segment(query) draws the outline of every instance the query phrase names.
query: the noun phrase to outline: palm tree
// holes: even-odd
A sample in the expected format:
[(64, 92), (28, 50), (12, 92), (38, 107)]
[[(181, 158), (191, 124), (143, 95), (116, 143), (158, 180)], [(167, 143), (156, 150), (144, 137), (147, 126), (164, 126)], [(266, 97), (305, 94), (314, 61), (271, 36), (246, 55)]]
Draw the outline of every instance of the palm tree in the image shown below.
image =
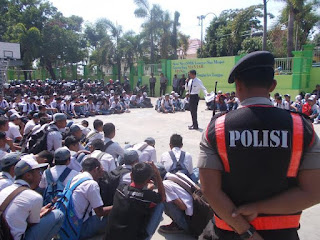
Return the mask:
[(173, 28), (172, 33), (171, 43), (173, 50), (173, 59), (178, 59), (177, 53), (178, 43), (178, 31), (177, 29), (180, 25), (179, 21), (180, 13), (176, 11), (174, 14)]
[(136, 17), (146, 19), (146, 21), (143, 25), (147, 32), (150, 38), (150, 51), (151, 63), (154, 63), (155, 59), (154, 54), (155, 49), (154, 44), (154, 37), (156, 29), (159, 28), (159, 24), (161, 21), (163, 11), (162, 11), (160, 6), (155, 4), (154, 4), (151, 9), (148, 2), (148, 0), (134, 0), (134, 1), (138, 8), (134, 11), (134, 13)]

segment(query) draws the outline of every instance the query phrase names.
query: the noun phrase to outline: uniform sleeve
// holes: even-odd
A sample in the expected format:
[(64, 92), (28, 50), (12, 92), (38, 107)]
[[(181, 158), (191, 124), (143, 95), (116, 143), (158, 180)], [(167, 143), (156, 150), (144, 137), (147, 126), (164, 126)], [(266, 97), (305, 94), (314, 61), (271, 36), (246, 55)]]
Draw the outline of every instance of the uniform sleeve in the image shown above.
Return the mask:
[(191, 154), (187, 153), (186, 154), (186, 161), (187, 159), (186, 163), (186, 167), (190, 175), (191, 174), (193, 173), (193, 165), (192, 158)]
[(46, 188), (47, 186), (46, 176), (45, 171), (42, 175), (41, 182), (40, 180), (39, 187), (42, 188)]
[(103, 206), (103, 202), (101, 198), (100, 191), (100, 189), (98, 183), (94, 181), (89, 181), (93, 183), (88, 187), (88, 191), (86, 193), (87, 200), (88, 200), (92, 208), (94, 209), (98, 207)]
[(14, 136), (14, 140), (15, 139), (19, 137), (22, 137), (20, 133), (19, 128), (18, 126), (14, 126), (9, 130), (11, 130), (11, 134)]
[(30, 215), (28, 217), (27, 222), (30, 224), (39, 223), (40, 221), (40, 212), (42, 207), (43, 201), (42, 197), (39, 195), (38, 194), (37, 198), (32, 201), (32, 205), (30, 211)]
[(207, 90), (200, 79), (198, 79), (199, 81), (199, 85), (202, 90), (206, 96), (208, 94)]
[(312, 145), (308, 148), (307, 152), (304, 154), (304, 158), (301, 165), (299, 169), (300, 170), (320, 169), (320, 157), (319, 159), (320, 153), (320, 142), (319, 138), (316, 133), (314, 133), (315, 135), (314, 141)]
[(216, 149), (214, 149), (208, 141), (206, 137), (206, 132), (204, 132), (202, 136), (202, 139), (200, 145), (200, 151), (198, 163), (197, 167), (202, 168), (206, 168), (218, 170), (223, 170), (223, 167), (219, 156)]

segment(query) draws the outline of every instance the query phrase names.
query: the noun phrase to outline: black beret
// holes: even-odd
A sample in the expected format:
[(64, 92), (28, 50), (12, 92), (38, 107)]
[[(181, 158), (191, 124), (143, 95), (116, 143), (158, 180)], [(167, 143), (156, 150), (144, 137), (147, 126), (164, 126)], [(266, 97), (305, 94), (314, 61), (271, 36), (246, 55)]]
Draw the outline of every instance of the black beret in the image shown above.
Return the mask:
[(266, 51), (258, 51), (250, 53), (241, 59), (239, 61), (233, 68), (230, 73), (228, 80), (228, 84), (229, 82), (230, 84), (235, 82), (235, 78), (238, 73), (244, 72), (252, 69), (261, 68), (267, 68), (269, 67), (273, 69), (274, 68), (274, 64), (275, 62), (274, 57), (270, 52)]

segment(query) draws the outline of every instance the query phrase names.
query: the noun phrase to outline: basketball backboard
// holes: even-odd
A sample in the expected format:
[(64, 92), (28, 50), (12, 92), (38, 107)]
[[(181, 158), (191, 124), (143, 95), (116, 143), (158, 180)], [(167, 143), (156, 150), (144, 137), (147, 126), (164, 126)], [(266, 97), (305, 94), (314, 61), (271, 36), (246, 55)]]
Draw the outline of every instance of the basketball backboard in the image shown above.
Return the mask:
[(0, 59), (20, 59), (21, 57), (20, 48), (20, 44), (18, 43), (14, 43), (0, 42)]

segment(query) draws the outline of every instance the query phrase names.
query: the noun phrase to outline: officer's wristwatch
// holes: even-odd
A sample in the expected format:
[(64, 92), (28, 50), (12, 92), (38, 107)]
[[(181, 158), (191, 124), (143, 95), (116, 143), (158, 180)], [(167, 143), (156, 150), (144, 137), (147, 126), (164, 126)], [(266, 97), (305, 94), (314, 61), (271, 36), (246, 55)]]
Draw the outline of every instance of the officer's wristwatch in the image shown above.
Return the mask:
[(251, 225), (250, 227), (245, 233), (241, 234), (240, 233), (240, 238), (244, 240), (247, 240), (251, 238), (256, 231), (254, 227)]

